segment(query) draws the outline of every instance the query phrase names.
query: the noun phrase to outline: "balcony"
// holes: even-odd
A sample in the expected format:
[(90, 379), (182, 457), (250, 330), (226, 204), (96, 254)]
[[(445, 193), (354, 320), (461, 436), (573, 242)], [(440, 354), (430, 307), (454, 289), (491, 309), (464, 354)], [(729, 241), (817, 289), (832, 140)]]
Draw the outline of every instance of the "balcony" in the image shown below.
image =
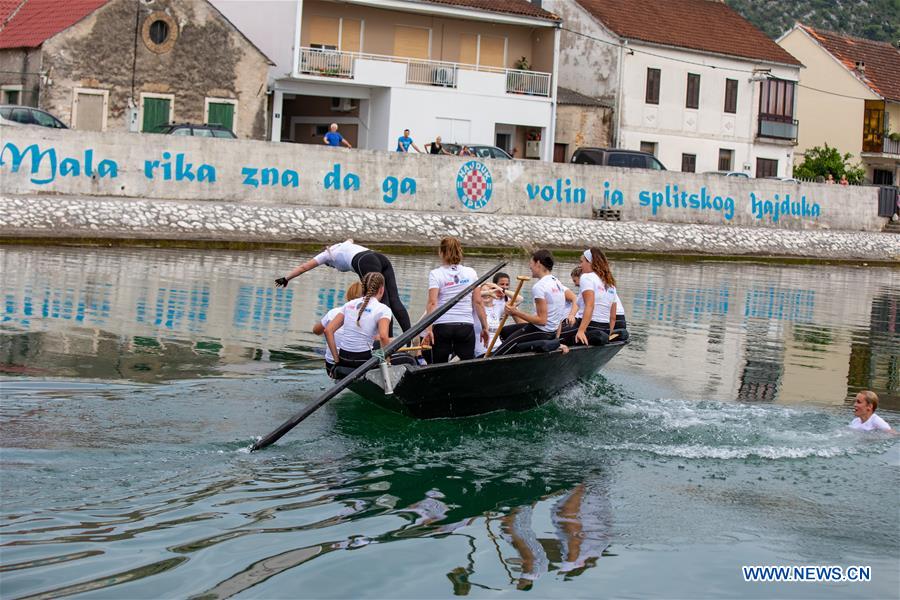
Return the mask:
[[(299, 49), (298, 74), (354, 80), (360, 79), (358, 65), (365, 61), (397, 64), (403, 69), (405, 77), (401, 83), (457, 89), (459, 85), (461, 71), (467, 71), (498, 75), (502, 77), (505, 93), (543, 97), (548, 97), (552, 94), (550, 88), (551, 74), (541, 72), (490, 67), (460, 63), (437, 61), (325, 49), (304, 47)], [(390, 83), (387, 81), (380, 81), (382, 85)]]
[(900, 140), (893, 140), (886, 134), (879, 136), (867, 136), (864, 132), (863, 147), (862, 149), (863, 153), (900, 155)]
[(760, 114), (758, 121), (758, 130), (757, 137), (762, 138), (769, 138), (796, 142), (798, 134), (798, 120), (778, 115)]

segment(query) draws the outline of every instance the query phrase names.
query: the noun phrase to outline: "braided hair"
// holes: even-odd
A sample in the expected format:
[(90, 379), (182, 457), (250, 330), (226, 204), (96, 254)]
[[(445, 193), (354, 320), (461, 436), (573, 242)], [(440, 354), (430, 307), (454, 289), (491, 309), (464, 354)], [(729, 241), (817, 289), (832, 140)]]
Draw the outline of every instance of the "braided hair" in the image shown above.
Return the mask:
[(383, 275), (377, 272), (370, 272), (363, 276), (362, 285), (365, 298), (359, 309), (357, 320), (357, 326), (371, 298), (385, 285), (385, 281)]
[(605, 255), (599, 248), (590, 247), (591, 261), (591, 270), (598, 275), (606, 287), (616, 287), (616, 281), (612, 273), (611, 268)]

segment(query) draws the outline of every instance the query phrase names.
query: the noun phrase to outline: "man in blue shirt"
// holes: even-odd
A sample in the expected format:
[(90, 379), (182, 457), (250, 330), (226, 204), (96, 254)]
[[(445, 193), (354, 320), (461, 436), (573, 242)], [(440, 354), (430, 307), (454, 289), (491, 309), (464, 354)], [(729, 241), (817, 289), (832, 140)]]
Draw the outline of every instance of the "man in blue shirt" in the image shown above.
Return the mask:
[(405, 129), (402, 136), (398, 138), (398, 142), (396, 150), (398, 152), (408, 152), (411, 145), (416, 151), (420, 153), (422, 152), (414, 142), (410, 136), (410, 129)]
[(338, 133), (338, 126), (335, 122), (330, 125), (329, 131), (325, 135), (323, 139), (324, 143), (330, 146), (336, 147), (342, 144), (348, 148), (352, 147), (350, 143), (346, 141), (340, 133)]

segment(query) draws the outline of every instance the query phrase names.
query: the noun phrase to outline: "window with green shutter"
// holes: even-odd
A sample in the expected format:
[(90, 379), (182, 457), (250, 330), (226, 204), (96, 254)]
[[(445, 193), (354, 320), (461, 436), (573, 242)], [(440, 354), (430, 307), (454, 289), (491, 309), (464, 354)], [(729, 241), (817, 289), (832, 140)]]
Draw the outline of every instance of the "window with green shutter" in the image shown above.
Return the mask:
[(208, 110), (208, 124), (220, 125), (233, 131), (234, 113), (235, 104), (230, 103), (210, 102)]
[(161, 131), (163, 127), (170, 123), (170, 100), (166, 98), (145, 97), (142, 101), (143, 103), (143, 109), (142, 132), (157, 133)]

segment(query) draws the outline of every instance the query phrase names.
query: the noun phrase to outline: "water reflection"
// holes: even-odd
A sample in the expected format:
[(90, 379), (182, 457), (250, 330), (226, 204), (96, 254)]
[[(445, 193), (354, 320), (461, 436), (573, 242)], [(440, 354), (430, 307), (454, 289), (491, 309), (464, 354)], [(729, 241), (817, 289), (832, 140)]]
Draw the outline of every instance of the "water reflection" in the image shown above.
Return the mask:
[[(296, 258), (291, 254), (5, 247), (1, 249), (3, 313), (0, 317), (0, 371), (7, 374), (123, 379), (146, 382), (237, 373), (250, 361), (303, 361), (321, 356), (321, 342), (308, 331), (319, 316), (341, 302), (350, 276), (325, 269), (315, 270), (285, 289), (273, 289), (269, 280)], [(685, 395), (746, 401), (843, 403), (861, 388), (876, 389), (886, 407), (900, 407), (897, 322), (900, 287), (897, 269), (818, 266), (784, 266), (718, 263), (670, 264), (619, 260), (615, 266), (632, 329), (632, 343), (609, 368), (639, 370), (676, 386)], [(421, 314), (425, 303), (424, 283), (432, 257), (394, 257), (401, 293), (412, 314)], [(494, 262), (487, 258), (469, 261), (482, 270)], [(525, 262), (513, 261), (507, 271), (525, 271)]]

